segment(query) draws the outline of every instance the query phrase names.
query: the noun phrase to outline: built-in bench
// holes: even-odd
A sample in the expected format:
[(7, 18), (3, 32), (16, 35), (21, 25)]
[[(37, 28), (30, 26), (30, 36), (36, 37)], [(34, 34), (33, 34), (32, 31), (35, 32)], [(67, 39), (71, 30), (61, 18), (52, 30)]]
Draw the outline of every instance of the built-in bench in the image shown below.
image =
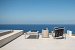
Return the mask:
[(13, 30), (0, 30), (0, 37), (8, 34), (13, 32)]
[(13, 32), (11, 33), (0, 37), (0, 48), (11, 41), (23, 34), (23, 30), (13, 30)]

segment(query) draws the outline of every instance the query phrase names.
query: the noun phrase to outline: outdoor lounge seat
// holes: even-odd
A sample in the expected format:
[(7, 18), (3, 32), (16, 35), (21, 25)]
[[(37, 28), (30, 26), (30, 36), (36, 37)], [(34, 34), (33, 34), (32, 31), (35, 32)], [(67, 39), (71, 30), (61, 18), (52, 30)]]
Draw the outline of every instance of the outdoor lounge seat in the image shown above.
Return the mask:
[[(63, 38), (64, 31), (64, 27), (55, 27), (54, 30), (54, 35), (53, 36), (54, 38), (62, 36), (61, 37)], [(66, 39), (66, 36), (65, 37)]]
[(55, 37), (59, 37), (59, 29), (57, 28), (55, 28)]
[(64, 27), (59, 27), (59, 35), (62, 36), (63, 36), (64, 31)]
[[(29, 31), (25, 34), (30, 35), (36, 35), (36, 38), (38, 38), (39, 34), (38, 32), (40, 31), (35, 30), (31, 30)], [(25, 38), (26, 38), (26, 37), (25, 36)]]

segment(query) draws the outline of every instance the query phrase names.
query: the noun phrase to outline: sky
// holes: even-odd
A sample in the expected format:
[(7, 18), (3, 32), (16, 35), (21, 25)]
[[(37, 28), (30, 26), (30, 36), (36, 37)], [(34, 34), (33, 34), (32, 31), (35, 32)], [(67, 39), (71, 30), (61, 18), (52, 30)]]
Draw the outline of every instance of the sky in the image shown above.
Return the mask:
[(75, 0), (0, 0), (0, 24), (75, 24), (75, 21), (74, 23), (75, 19)]

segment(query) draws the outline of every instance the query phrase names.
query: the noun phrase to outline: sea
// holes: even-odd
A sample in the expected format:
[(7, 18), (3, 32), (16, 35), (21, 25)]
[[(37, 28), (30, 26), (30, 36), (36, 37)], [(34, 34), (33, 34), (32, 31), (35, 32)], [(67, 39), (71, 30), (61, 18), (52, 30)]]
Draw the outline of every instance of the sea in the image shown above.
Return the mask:
[(42, 29), (44, 29), (48, 28), (50, 33), (52, 31), (54, 30), (54, 27), (65, 27), (64, 33), (65, 32), (66, 34), (67, 30), (71, 30), (73, 33), (74, 35), (75, 33), (75, 24), (0, 24), (0, 30), (24, 30), (22, 31), (27, 32), (31, 30), (38, 30), (40, 34), (42, 31)]

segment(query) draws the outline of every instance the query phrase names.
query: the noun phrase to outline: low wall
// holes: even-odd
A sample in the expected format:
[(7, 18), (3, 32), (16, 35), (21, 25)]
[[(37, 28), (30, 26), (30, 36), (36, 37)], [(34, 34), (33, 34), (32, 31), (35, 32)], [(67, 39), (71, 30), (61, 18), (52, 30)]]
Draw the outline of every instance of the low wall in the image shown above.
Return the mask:
[(72, 36), (72, 31), (68, 30), (67, 31), (67, 35)]
[(0, 48), (11, 41), (23, 34), (23, 30), (14, 30), (13, 33), (11, 33), (7, 35), (0, 37)]

